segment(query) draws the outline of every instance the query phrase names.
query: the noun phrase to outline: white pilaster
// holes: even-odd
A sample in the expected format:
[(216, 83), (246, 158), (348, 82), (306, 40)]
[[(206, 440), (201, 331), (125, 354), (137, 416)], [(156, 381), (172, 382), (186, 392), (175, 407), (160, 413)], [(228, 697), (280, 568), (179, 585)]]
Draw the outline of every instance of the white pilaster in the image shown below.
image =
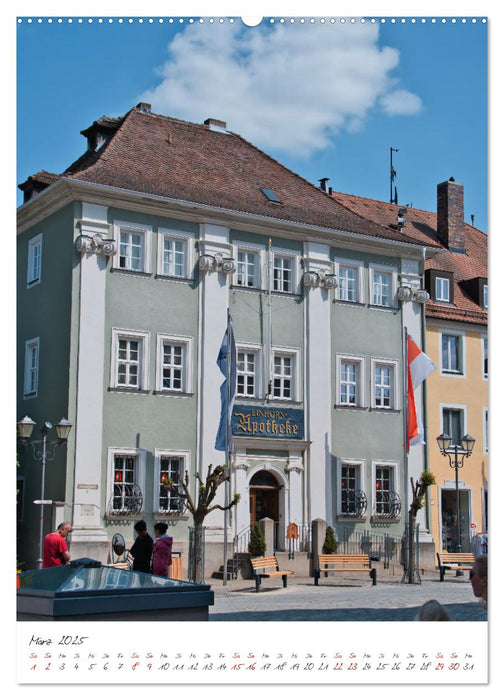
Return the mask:
[(233, 471), (234, 479), (233, 483), (234, 487), (234, 492), (239, 493), (241, 497), (234, 514), (235, 518), (235, 525), (233, 534), (239, 534), (249, 527), (250, 523), (250, 496), (247, 484), (247, 473), (248, 465), (246, 461), (246, 456), (237, 454), (234, 461)]
[(329, 246), (312, 243), (304, 243), (305, 273), (314, 273), (310, 278), (310, 287), (305, 290), (305, 389), (306, 439), (311, 442), (308, 454), (307, 492), (308, 504), (308, 521), (318, 518), (327, 519), (331, 513), (331, 416), (331, 385), (330, 294), (329, 290), (333, 285), (334, 279), (330, 277), (331, 273), (330, 250)]
[(74, 503), (72, 542), (93, 542), (106, 541), (107, 537), (101, 523), (102, 435), (103, 413), (103, 382), (105, 338), (105, 294), (107, 258), (97, 247), (102, 240), (107, 239), (108, 230), (107, 219), (107, 207), (83, 203), (80, 244), (78, 248), (81, 252), (79, 332), (76, 417)]
[(289, 491), (289, 499), (286, 517), (286, 523), (293, 522), (299, 524), (304, 522), (303, 505), (303, 475), (304, 471), (302, 455), (291, 452), (289, 456), (289, 462), (286, 469), (288, 475)]
[[(227, 325), (228, 291), (228, 279), (226, 270), (217, 265), (204, 271), (200, 265), (200, 332), (199, 349), (201, 360), (199, 370), (199, 433), (198, 467), (200, 473), (204, 475), (209, 464), (217, 465), (225, 463), (227, 457), (224, 452), (215, 450), (215, 441), (219, 424), (221, 407), (220, 402), (220, 387), (224, 378), (216, 362)], [(199, 252), (201, 256), (212, 256), (217, 259), (230, 256), (229, 229), (221, 225), (202, 223), (200, 227)], [(204, 523), (208, 526), (223, 525), (224, 518), (221, 511), (214, 511)], [(220, 502), (224, 503), (224, 487), (221, 487), (218, 497)]]
[[(423, 350), (423, 331), (422, 327), (425, 301), (428, 297), (421, 291), (420, 262), (402, 259), (401, 262), (400, 287), (406, 290), (403, 301), (401, 301), (403, 326), (418, 346)], [(403, 506), (403, 512), (407, 513), (412, 497), (410, 485), (410, 477), (416, 482), (425, 468), (425, 455), (426, 445), (411, 446), (407, 459), (407, 472), (403, 475), (406, 492), (406, 501)], [(415, 392), (415, 401), (417, 413), (421, 418), (425, 429), (423, 393), (423, 389), (421, 385)], [(418, 513), (417, 522), (420, 526), (421, 540), (431, 539), (426, 534), (426, 509), (422, 508)]]

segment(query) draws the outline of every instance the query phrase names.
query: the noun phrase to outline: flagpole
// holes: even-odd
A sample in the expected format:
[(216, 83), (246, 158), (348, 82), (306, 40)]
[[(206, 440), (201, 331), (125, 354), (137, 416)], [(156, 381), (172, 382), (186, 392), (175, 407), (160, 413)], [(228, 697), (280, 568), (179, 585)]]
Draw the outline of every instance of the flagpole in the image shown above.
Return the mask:
[[(409, 510), (406, 510), (408, 499), (409, 462), (408, 457), (408, 373), (409, 369), (408, 360), (408, 331), (405, 325), (403, 336), (403, 400), (404, 404), (403, 419), (404, 444), (403, 451), (405, 482), (404, 488), (405, 508), (406, 517), (407, 519)], [(406, 567), (405, 571), (409, 571), (409, 562), (406, 562)], [(412, 554), (407, 547), (408, 559)], [(406, 519), (406, 524), (409, 524)]]
[(272, 333), (272, 282), (271, 247), (272, 241), (270, 237), (268, 240), (268, 257), (267, 261), (268, 275), (268, 346), (269, 344), (268, 353), (268, 393), (267, 391), (268, 400), (272, 400), (273, 387), (273, 356)]
[[(231, 369), (230, 346), (230, 313), (228, 307), (227, 312), (227, 356), (226, 379), (226, 429), (225, 433), (226, 445), (226, 449), (225, 453), (227, 462), (226, 467), (226, 476), (230, 475), (230, 450), (229, 429), (230, 431), (229, 411), (231, 391), (230, 382)], [(227, 585), (227, 563), (228, 531), (228, 516), (229, 494), (228, 489), (229, 483), (225, 481), (224, 539), (224, 551), (223, 574), (223, 585)]]

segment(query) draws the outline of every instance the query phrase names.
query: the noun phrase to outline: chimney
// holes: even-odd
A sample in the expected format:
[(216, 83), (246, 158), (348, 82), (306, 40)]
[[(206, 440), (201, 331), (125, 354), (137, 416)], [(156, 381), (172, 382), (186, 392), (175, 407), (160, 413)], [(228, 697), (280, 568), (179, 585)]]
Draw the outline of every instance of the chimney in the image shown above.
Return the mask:
[(203, 123), (211, 129), (209, 130), (225, 133), (227, 129), (227, 123), (221, 120), (216, 119), (212, 118), (207, 118)]
[(330, 178), (328, 178), (324, 177), (326, 178), (322, 178), (319, 180), (320, 186), (320, 190), (321, 188), (324, 192), (327, 191), (327, 183)]
[(465, 253), (464, 210), (464, 189), (462, 184), (456, 183), (452, 176), (448, 181), (438, 184), (437, 189), (437, 233), (439, 241), (447, 248), (453, 252)]
[(139, 102), (136, 106), (140, 111), (149, 114), (151, 113), (151, 104), (143, 102)]

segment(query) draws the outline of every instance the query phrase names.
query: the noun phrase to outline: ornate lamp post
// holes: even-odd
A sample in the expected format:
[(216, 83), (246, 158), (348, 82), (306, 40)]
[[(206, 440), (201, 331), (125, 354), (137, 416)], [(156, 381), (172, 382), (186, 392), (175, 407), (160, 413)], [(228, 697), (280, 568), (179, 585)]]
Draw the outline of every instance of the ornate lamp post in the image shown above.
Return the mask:
[(41, 440), (30, 439), (35, 423), (30, 417), (26, 416), (17, 423), (18, 431), (22, 444), (31, 444), (34, 459), (42, 462), (41, 491), (41, 497), (39, 501), (34, 501), (35, 504), (41, 506), (39, 535), (39, 551), (38, 568), (42, 568), (43, 556), (43, 521), (44, 517), (43, 506), (53, 503), (44, 499), (45, 485), (45, 470), (47, 461), (54, 459), (56, 452), (56, 447), (66, 445), (67, 441), (72, 425), (69, 421), (63, 418), (54, 426), (58, 440), (47, 441), (47, 436), (48, 432), (53, 426), (50, 422), (46, 421), (40, 430), (42, 436)]
[[(461, 553), (461, 530), (460, 507), (460, 499), (458, 473), (459, 469), (463, 467), (464, 459), (471, 456), (475, 443), (475, 439), (471, 436), (467, 434), (461, 439), (461, 445), (452, 445), (452, 438), (444, 432), (436, 438), (440, 451), (443, 456), (448, 456), (450, 467), (455, 469), (456, 489), (456, 506), (457, 528), (457, 552)], [(463, 573), (457, 570), (457, 576)]]

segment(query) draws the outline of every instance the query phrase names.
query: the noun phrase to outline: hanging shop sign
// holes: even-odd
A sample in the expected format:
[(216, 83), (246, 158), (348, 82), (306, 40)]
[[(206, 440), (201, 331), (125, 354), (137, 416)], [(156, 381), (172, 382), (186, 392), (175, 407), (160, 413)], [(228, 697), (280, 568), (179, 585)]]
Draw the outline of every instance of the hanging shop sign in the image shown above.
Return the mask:
[(231, 427), (233, 436), (240, 437), (254, 437), (290, 439), (304, 440), (304, 411), (300, 409), (268, 407), (235, 404), (232, 416)]

